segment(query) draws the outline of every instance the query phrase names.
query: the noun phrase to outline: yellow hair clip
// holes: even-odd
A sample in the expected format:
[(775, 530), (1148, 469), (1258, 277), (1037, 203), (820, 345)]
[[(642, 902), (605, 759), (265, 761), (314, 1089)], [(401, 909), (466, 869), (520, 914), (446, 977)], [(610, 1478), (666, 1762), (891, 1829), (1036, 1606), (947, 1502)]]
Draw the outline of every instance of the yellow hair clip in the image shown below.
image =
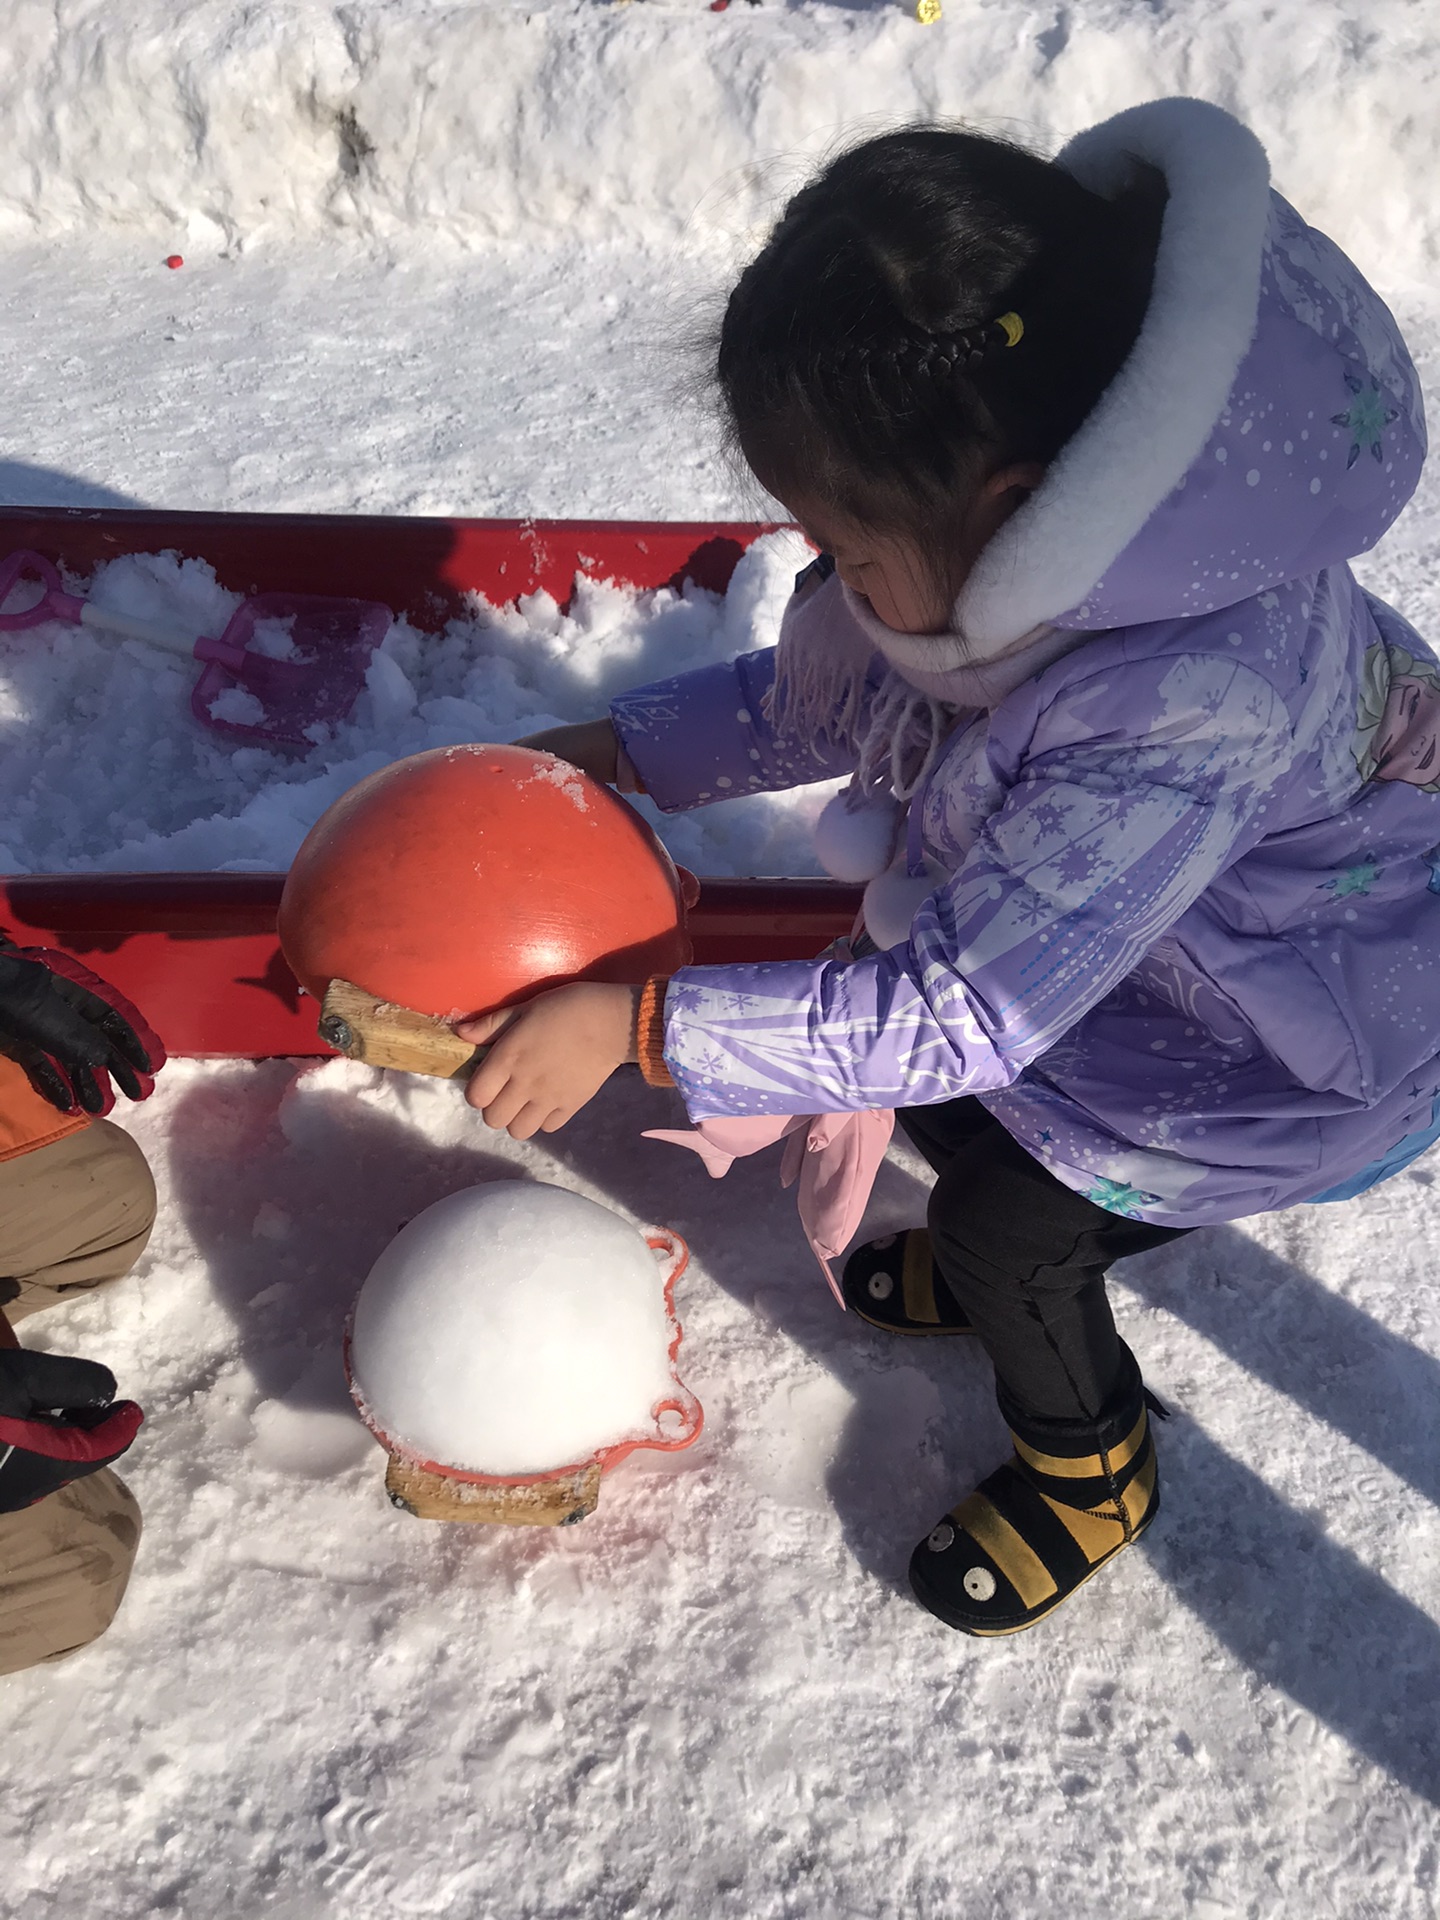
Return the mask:
[(1006, 348), (1012, 348), (1019, 343), (1024, 333), (1024, 324), (1018, 314), (1012, 311), (999, 316), (995, 323), (1004, 332)]

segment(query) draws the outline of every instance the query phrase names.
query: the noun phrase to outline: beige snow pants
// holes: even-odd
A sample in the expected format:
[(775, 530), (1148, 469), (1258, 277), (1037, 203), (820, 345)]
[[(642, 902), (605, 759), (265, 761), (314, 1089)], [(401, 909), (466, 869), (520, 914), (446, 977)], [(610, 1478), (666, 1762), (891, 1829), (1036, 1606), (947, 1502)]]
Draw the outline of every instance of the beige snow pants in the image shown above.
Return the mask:
[[(0, 1308), (12, 1324), (65, 1299), (117, 1280), (129, 1271), (146, 1245), (155, 1217), (155, 1186), (142, 1152), (124, 1131), (101, 1119), (51, 1144), (0, 1162)], [(125, 1591), (139, 1539), (141, 1514), (133, 1497), (114, 1472), (106, 1467), (17, 1512), (0, 1513), (0, 1675), (63, 1657), (96, 1639), (111, 1622)]]

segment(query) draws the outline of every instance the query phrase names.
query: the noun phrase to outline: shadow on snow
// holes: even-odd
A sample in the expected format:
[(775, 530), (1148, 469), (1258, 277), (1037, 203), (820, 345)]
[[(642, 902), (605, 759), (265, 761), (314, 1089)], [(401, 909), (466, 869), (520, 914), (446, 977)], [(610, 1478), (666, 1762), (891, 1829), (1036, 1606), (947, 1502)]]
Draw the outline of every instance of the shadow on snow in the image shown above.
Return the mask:
[[(1004, 1455), (1005, 1442), (986, 1361), (972, 1342), (888, 1337), (838, 1313), (803, 1243), (790, 1196), (778, 1192), (776, 1153), (738, 1163), (719, 1187), (686, 1155), (636, 1138), (644, 1126), (685, 1124), (676, 1096), (647, 1089), (630, 1070), (561, 1133), (538, 1142), (537, 1174), (571, 1174), (643, 1221), (660, 1221), (684, 1234), (719, 1287), (820, 1363), (851, 1399), (824, 1481), (851, 1552), (868, 1573), (901, 1594), (913, 1542)], [(293, 1062), (241, 1069), (262, 1076), (267, 1099), (232, 1100), (222, 1079), (194, 1090), (175, 1119), (175, 1193), (261, 1392), (305, 1408), (348, 1407), (339, 1358), (340, 1330), (364, 1272), (405, 1220), (450, 1191), (524, 1170), (487, 1148), (484, 1128), (460, 1111), (448, 1143), (338, 1087), (306, 1093)], [(1165, 1507), (1141, 1548), (1170, 1590), (1235, 1657), (1414, 1793), (1440, 1805), (1440, 1749), (1435, 1742), (1434, 1675), (1440, 1668), (1440, 1627), (1250, 1469), (1227, 1454), (1181, 1408), (1160, 1433)], [(1389, 1466), (1432, 1501), (1440, 1494), (1440, 1459), (1422, 1443), (1440, 1403), (1440, 1364), (1237, 1231), (1220, 1227), (1125, 1264), (1123, 1286), (1193, 1327), (1248, 1369)], [(923, 1219), (926, 1179), (893, 1160), (882, 1170), (865, 1232)], [(683, 1369), (710, 1413), (709, 1448), (733, 1446), (723, 1400), (744, 1384), (707, 1377), (706, 1355), (691, 1336)], [(325, 1214), (324, 1254), (293, 1225), (318, 1209)], [(1082, 1600), (1103, 1633), (1104, 1581)], [(681, 1308), (696, 1312), (693, 1280), (682, 1282)]]

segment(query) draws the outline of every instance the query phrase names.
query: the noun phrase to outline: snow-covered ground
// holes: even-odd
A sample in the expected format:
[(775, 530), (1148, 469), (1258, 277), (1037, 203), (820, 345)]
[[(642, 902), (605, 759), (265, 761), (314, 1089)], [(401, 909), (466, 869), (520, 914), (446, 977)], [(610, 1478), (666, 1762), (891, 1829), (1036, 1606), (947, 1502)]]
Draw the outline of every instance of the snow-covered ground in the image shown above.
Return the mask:
[[(165, 1206), (152, 1250), (127, 1286), (27, 1328), (27, 1338), (106, 1359), (151, 1416), (125, 1471), (148, 1517), (135, 1583), (111, 1635), (80, 1659), (0, 1686), (0, 1910), (24, 1920), (602, 1919), (655, 1914), (759, 1920), (1426, 1919), (1439, 1907), (1440, 1328), (1433, 1156), (1364, 1200), (1201, 1234), (1120, 1269), (1114, 1288), (1125, 1329), (1174, 1417), (1161, 1433), (1166, 1510), (1146, 1541), (1044, 1628), (994, 1645), (950, 1635), (909, 1600), (903, 1570), (912, 1541), (1001, 1454), (1002, 1434), (979, 1357), (941, 1342), (889, 1343), (837, 1314), (766, 1163), (740, 1163), (722, 1184), (639, 1130), (679, 1122), (676, 1101), (625, 1073), (563, 1133), (523, 1147), (484, 1131), (448, 1087), (334, 1064), (175, 1063), (130, 1123), (155, 1162)], [(922, 31), (901, 8), (501, 5), (12, 0), (0, 79), (0, 499), (75, 504), (689, 517), (757, 513), (681, 399), (686, 352), (775, 183), (858, 118), (962, 110), (1054, 140), (1116, 106), (1182, 88), (1238, 108), (1264, 135), (1283, 187), (1363, 261), (1439, 372), (1436, 88), (1440, 25), (1407, 0), (948, 0), (943, 25)], [(339, 1373), (339, 1328), (367, 1266), (400, 1224), (445, 1192), (516, 1172), (554, 1181), (688, 1236), (696, 1257), (679, 1290), (686, 1378), (706, 1405), (707, 1434), (689, 1454), (632, 1458), (585, 1525), (555, 1534), (439, 1528), (394, 1512)], [(0, 644), (0, 837), (13, 868), (280, 864), (332, 793), (394, 753), (589, 712), (611, 687), (765, 637), (794, 552), (776, 540), (750, 560), (726, 607), (589, 591), (571, 611), (483, 612), (439, 646), (398, 630), (350, 726), (301, 764), (233, 751), (189, 722), (181, 670), (143, 649), (50, 629)], [(798, 869), (809, 797), (705, 814), (667, 828), (679, 856), (708, 872)], [(1364, 577), (1440, 635), (1440, 488), (1433, 479)], [(221, 604), (201, 570), (129, 564), (94, 590), (212, 618)], [(923, 1170), (897, 1149), (871, 1209), (875, 1228), (920, 1217)]]

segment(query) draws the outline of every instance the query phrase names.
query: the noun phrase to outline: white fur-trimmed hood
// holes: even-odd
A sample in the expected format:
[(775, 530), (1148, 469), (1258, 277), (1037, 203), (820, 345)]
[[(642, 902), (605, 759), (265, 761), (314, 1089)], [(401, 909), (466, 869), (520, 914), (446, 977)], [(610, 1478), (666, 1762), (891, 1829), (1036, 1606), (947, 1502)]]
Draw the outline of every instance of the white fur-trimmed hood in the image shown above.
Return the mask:
[(1130, 108), (1075, 138), (1056, 159), (1090, 190), (1110, 197), (1125, 186), (1137, 159), (1161, 171), (1169, 188), (1149, 306), (1136, 346), (1088, 419), (1051, 466), (1043, 483), (984, 549), (955, 608), (956, 626), (975, 656), (988, 657), (1079, 604), (1185, 474), (1205, 445), (1255, 333), (1265, 231), (1270, 209), (1268, 161), (1257, 138), (1225, 111), (1199, 100), (1176, 98)]

